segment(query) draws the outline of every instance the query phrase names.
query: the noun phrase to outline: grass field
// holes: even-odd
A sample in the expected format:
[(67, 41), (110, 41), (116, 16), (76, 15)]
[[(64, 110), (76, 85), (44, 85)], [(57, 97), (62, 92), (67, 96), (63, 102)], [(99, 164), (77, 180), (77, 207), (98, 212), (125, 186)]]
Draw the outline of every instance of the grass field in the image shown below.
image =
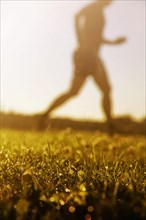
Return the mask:
[(34, 220), (38, 219), (45, 220), (134, 220), (145, 219), (146, 215), (145, 210), (146, 206), (145, 197), (145, 180), (146, 170), (144, 170), (144, 164), (146, 145), (145, 136), (127, 136), (115, 134), (113, 137), (97, 132), (88, 133), (86, 132), (75, 132), (69, 128), (63, 131), (52, 131), (44, 133), (3, 130), (1, 130), (0, 163), (0, 219), (17, 220), (23, 220), (27, 219)]

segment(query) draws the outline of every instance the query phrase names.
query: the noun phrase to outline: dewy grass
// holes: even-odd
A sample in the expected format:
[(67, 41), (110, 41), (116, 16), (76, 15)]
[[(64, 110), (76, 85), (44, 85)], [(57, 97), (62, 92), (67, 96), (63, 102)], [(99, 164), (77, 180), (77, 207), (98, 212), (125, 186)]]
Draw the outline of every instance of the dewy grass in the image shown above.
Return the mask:
[(2, 130), (1, 133), (0, 159), (0, 219), (16, 219), (23, 220), (27, 219), (58, 220), (56, 219), (69, 220), (83, 219), (86, 220), (106, 220), (115, 219), (119, 220), (128, 219), (128, 220), (145, 219), (145, 209), (146, 204), (144, 199), (145, 193), (145, 177), (146, 171), (144, 170), (145, 144), (145, 138), (142, 136), (128, 136), (114, 135), (112, 138), (105, 134), (97, 132), (91, 133), (79, 132), (75, 132), (67, 128), (66, 130), (58, 132), (47, 132), (46, 134), (34, 132), (21, 132)]

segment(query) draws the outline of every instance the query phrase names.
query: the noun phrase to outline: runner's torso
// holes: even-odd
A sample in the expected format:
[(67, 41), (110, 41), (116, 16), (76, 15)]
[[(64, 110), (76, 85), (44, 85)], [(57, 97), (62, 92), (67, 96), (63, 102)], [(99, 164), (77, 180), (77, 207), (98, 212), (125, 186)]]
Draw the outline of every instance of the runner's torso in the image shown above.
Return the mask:
[(102, 42), (102, 37), (104, 26), (105, 23), (103, 14), (101, 10), (93, 4), (89, 6), (88, 7), (84, 12), (83, 10), (83, 21), (84, 19), (83, 26), (81, 32), (81, 36), (80, 47), (86, 47), (89, 49), (98, 51), (100, 46)]

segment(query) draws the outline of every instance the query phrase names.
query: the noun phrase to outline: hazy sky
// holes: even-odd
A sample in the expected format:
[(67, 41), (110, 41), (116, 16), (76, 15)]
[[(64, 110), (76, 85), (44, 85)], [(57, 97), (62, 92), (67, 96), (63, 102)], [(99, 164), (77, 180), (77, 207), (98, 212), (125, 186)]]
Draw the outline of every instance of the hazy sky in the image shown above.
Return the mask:
[[(72, 78), (73, 71), (72, 54), (77, 45), (74, 24), (74, 15), (84, 6), (92, 1), (77, 0), (41, 1), (24, 1), (20, 0), (16, 1), (1, 1), (1, 45), (2, 49), (1, 56), (1, 106), (2, 110), (13, 111), (24, 113), (35, 113), (43, 111), (58, 95), (68, 89)], [(104, 34), (105, 38), (113, 39), (120, 36), (126, 36), (128, 40), (125, 44), (118, 46), (103, 46), (100, 52), (101, 56), (104, 61), (112, 86), (113, 102), (113, 111), (116, 116), (129, 114), (137, 118), (142, 118), (145, 113), (145, 0), (115, 0), (109, 7), (105, 9), (106, 24)], [(66, 116), (78, 118), (95, 119), (103, 120), (104, 118), (101, 107), (101, 93), (89, 76), (78, 97), (72, 99), (67, 103), (56, 110), (52, 116)]]

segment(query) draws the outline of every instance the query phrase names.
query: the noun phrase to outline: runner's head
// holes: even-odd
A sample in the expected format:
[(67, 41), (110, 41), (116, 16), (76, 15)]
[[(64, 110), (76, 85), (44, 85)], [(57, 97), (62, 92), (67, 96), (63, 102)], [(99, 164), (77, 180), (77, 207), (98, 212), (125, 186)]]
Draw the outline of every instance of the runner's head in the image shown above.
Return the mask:
[(97, 0), (99, 5), (102, 7), (105, 7), (111, 4), (113, 0)]

